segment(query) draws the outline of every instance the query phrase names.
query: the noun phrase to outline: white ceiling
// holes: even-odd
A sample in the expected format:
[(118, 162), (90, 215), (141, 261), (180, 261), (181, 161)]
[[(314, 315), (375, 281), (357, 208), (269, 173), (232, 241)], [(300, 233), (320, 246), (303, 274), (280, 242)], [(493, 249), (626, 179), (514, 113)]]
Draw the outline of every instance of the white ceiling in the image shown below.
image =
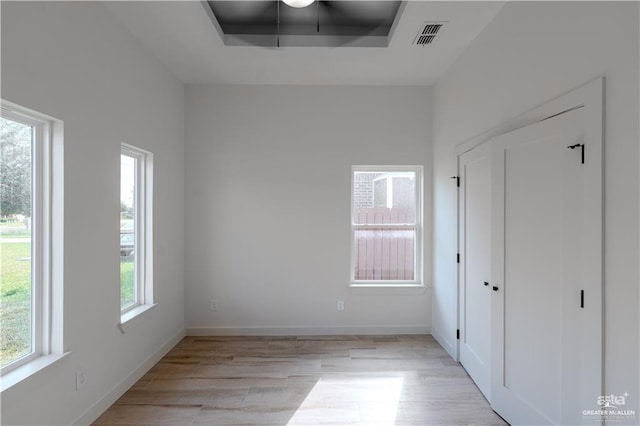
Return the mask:
[[(503, 6), (504, 2), (469, 1), (471, 2), (408, 0), (388, 48), (354, 47), (322, 48), (318, 47), (285, 47), (277, 48), (224, 46), (200, 1), (179, 1), (110, 2), (105, 5), (111, 13), (179, 79), (185, 83), (219, 84), (369, 85), (432, 85), (448, 69)], [(411, 46), (421, 24), (425, 21), (449, 21), (435, 43), (425, 47)]]

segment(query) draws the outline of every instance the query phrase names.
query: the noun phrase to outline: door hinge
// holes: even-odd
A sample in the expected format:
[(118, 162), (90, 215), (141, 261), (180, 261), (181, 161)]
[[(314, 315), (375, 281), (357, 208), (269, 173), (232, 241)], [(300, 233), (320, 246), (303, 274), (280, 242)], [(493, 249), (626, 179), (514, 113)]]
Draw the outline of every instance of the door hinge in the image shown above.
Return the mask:
[(568, 149), (572, 149), (573, 150), (577, 148), (581, 148), (581, 164), (585, 164), (585, 145), (580, 143), (578, 143), (573, 145), (567, 146)]
[(460, 338), (460, 331), (458, 328), (456, 334), (456, 339), (459, 340)]
[(458, 176), (451, 176), (451, 179), (455, 179), (456, 181), (456, 185), (459, 189), (460, 185), (460, 177)]
[(460, 263), (460, 255), (461, 254), (457, 253), (456, 262), (459, 263)]

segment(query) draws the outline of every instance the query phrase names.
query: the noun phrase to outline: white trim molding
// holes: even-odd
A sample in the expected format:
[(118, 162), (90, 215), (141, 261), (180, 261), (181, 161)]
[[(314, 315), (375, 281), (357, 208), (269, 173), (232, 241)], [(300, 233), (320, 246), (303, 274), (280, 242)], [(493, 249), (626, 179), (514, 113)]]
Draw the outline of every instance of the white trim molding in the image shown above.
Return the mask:
[(431, 334), (431, 330), (429, 326), (425, 325), (382, 325), (378, 326), (320, 326), (316, 327), (310, 326), (295, 327), (289, 326), (257, 326), (227, 327), (223, 326), (213, 327), (201, 326), (203, 327), (188, 327), (186, 330), (186, 336), (321, 336), (374, 335), (427, 335)]

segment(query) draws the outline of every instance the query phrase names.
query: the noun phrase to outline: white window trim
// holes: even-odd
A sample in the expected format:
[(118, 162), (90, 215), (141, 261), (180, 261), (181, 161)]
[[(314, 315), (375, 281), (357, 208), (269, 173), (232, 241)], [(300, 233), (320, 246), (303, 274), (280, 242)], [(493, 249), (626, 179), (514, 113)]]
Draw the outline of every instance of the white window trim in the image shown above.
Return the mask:
[[(394, 165), (353, 165), (351, 172), (351, 215), (350, 260), (350, 287), (390, 287), (395, 288), (408, 287), (412, 288), (419, 287), (424, 287), (423, 278), (423, 202), (423, 166)], [(416, 186), (416, 224), (384, 224), (384, 228), (411, 229), (415, 229), (414, 266), (414, 280), (355, 280), (355, 252), (354, 248), (355, 232), (358, 229), (375, 229), (381, 227), (377, 225), (356, 224), (354, 218), (355, 214), (354, 201), (354, 182), (355, 172), (382, 172), (391, 175), (395, 172), (415, 172)]]
[(0, 99), (0, 108), (2, 117), (31, 126), (34, 130), (35, 142), (32, 146), (32, 274), (32, 353), (9, 364), (1, 369), (3, 391), (59, 360), (66, 355), (63, 351), (63, 287), (64, 225), (63, 122), (57, 119)]
[(136, 303), (121, 310), (121, 316), (119, 324), (120, 330), (125, 333), (134, 328), (139, 322), (155, 305), (153, 291), (153, 153), (125, 143), (121, 143), (121, 155), (126, 155), (135, 159), (136, 164), (135, 179), (136, 191), (134, 203), (135, 207), (135, 249), (134, 254), (136, 289)]

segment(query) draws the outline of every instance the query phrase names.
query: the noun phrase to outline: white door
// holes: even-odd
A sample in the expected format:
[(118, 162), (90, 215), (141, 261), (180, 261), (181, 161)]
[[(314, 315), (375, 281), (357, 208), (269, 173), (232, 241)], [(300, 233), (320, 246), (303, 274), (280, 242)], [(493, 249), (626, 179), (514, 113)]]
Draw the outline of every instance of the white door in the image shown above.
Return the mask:
[[(589, 162), (589, 141), (584, 138), (583, 109), (578, 109), (498, 137), (492, 141), (493, 195), (492, 291), (493, 295), (492, 364), (492, 407), (511, 424), (580, 424), (585, 422), (581, 411), (591, 408), (601, 391), (601, 325), (602, 311), (600, 266), (596, 260), (601, 252), (601, 240), (591, 229), (601, 229), (601, 212), (593, 211), (601, 194), (599, 185), (591, 185), (602, 171), (596, 155), (594, 161)], [(586, 162), (582, 163), (583, 148), (584, 144)]]
[(489, 143), (485, 143), (459, 156), (459, 176), (460, 180), (459, 201), (459, 247), (460, 251), (459, 278), (459, 325), (460, 329), (459, 360), (486, 398), (490, 401), (491, 335), (491, 290), (490, 285), (491, 263), (491, 152)]

